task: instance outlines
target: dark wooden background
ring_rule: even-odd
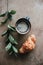
[[[12,22],[9,22],[10,25],[11,23],[14,27],[16,21],[20,18],[23,17],[29,16],[30,18],[31,26],[32,24],[31,32],[24,36],[21,36],[16,33],[17,34],[14,33],[15,36],[18,41],[19,45],[26,40],[30,33],[31,35],[32,33],[35,34],[37,39],[36,44],[36,48],[30,53],[24,56],[23,55],[21,59],[21,57],[14,58],[16,57],[9,56],[5,50],[5,36],[3,39],[1,36],[2,32],[7,29],[7,26],[8,22],[6,25],[0,26],[0,65],[43,65],[43,0],[8,0],[8,9],[9,11],[13,9],[15,9],[17,13],[15,14],[17,15],[13,16],[13,18]],[[7,0],[0,0],[0,14],[5,12],[6,10],[7,12]],[[0,18],[0,23],[2,20],[2,18]]]

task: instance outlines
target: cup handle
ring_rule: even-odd
[[[29,16],[25,17],[26,20],[27,18],[28,22],[30,18],[28,17]]]

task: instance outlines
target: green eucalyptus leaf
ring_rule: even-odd
[[[16,13],[16,11],[15,10],[11,10],[10,13],[11,15],[12,13],[12,15]]]
[[[17,53],[18,53],[17,47],[16,49],[13,45],[12,47],[14,52]]]
[[[14,29],[14,31],[16,31],[15,27],[14,27],[10,25],[10,27]]]
[[[6,12],[2,14],[1,13],[0,17],[4,17],[6,14]]]
[[[7,39],[5,42],[7,44],[10,42],[8,38]]]
[[[2,37],[3,36],[7,34],[7,29],[6,31],[2,33]]]
[[[12,20],[12,15],[8,12],[7,16],[9,20]]]
[[[6,51],[10,50],[12,45],[10,44],[12,43],[8,43],[8,44],[5,48]]]
[[[2,22],[0,24],[1,25],[5,24],[8,20],[8,18],[7,18]]]
[[[8,28],[13,31],[16,31],[15,27],[13,27],[9,25],[8,24]]]
[[[8,19],[11,21],[12,19],[12,15],[10,15]]]
[[[18,44],[16,40],[14,39],[12,35],[9,35],[9,38],[8,38],[10,42],[17,45]]]

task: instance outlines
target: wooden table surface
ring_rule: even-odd
[[[9,12],[11,10],[16,10],[16,13],[13,17],[13,18],[12,22],[7,23],[6,25],[0,26],[0,65],[43,65],[43,0],[8,0],[8,8]],[[35,34],[37,39],[36,43],[36,47],[32,52],[27,55],[22,57],[23,58],[20,57],[16,58],[8,55],[6,51],[5,50],[5,36],[3,39],[1,36],[2,32],[7,29],[7,24],[12,24],[14,26],[16,21],[20,18],[23,17],[25,17],[28,16],[30,17],[30,21],[32,26],[31,28],[31,32],[24,36],[21,36],[17,34],[15,34],[15,36],[17,39],[19,44],[23,42],[28,38],[26,37],[30,35],[28,34]],[[0,0],[0,14],[5,12],[6,10],[7,12],[7,0]],[[2,20],[2,18],[0,18],[0,23]]]

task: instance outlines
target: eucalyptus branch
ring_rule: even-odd
[[[2,25],[8,22],[9,19],[11,22],[12,18],[12,14],[13,15],[17,12],[14,10],[9,11],[11,12],[8,11],[2,14],[0,14],[0,17],[5,17],[6,15],[6,19],[2,22],[0,22],[0,25]]]
[[[17,41],[15,39],[11,34],[11,30],[12,32],[16,31],[14,27],[9,25],[8,24],[8,29],[2,33],[2,37],[6,35],[7,35],[6,45],[5,50],[10,53],[8,54],[11,55],[13,53],[14,54],[18,54],[18,49],[14,46],[18,45]],[[18,55],[16,55],[16,56],[17,56]]]

